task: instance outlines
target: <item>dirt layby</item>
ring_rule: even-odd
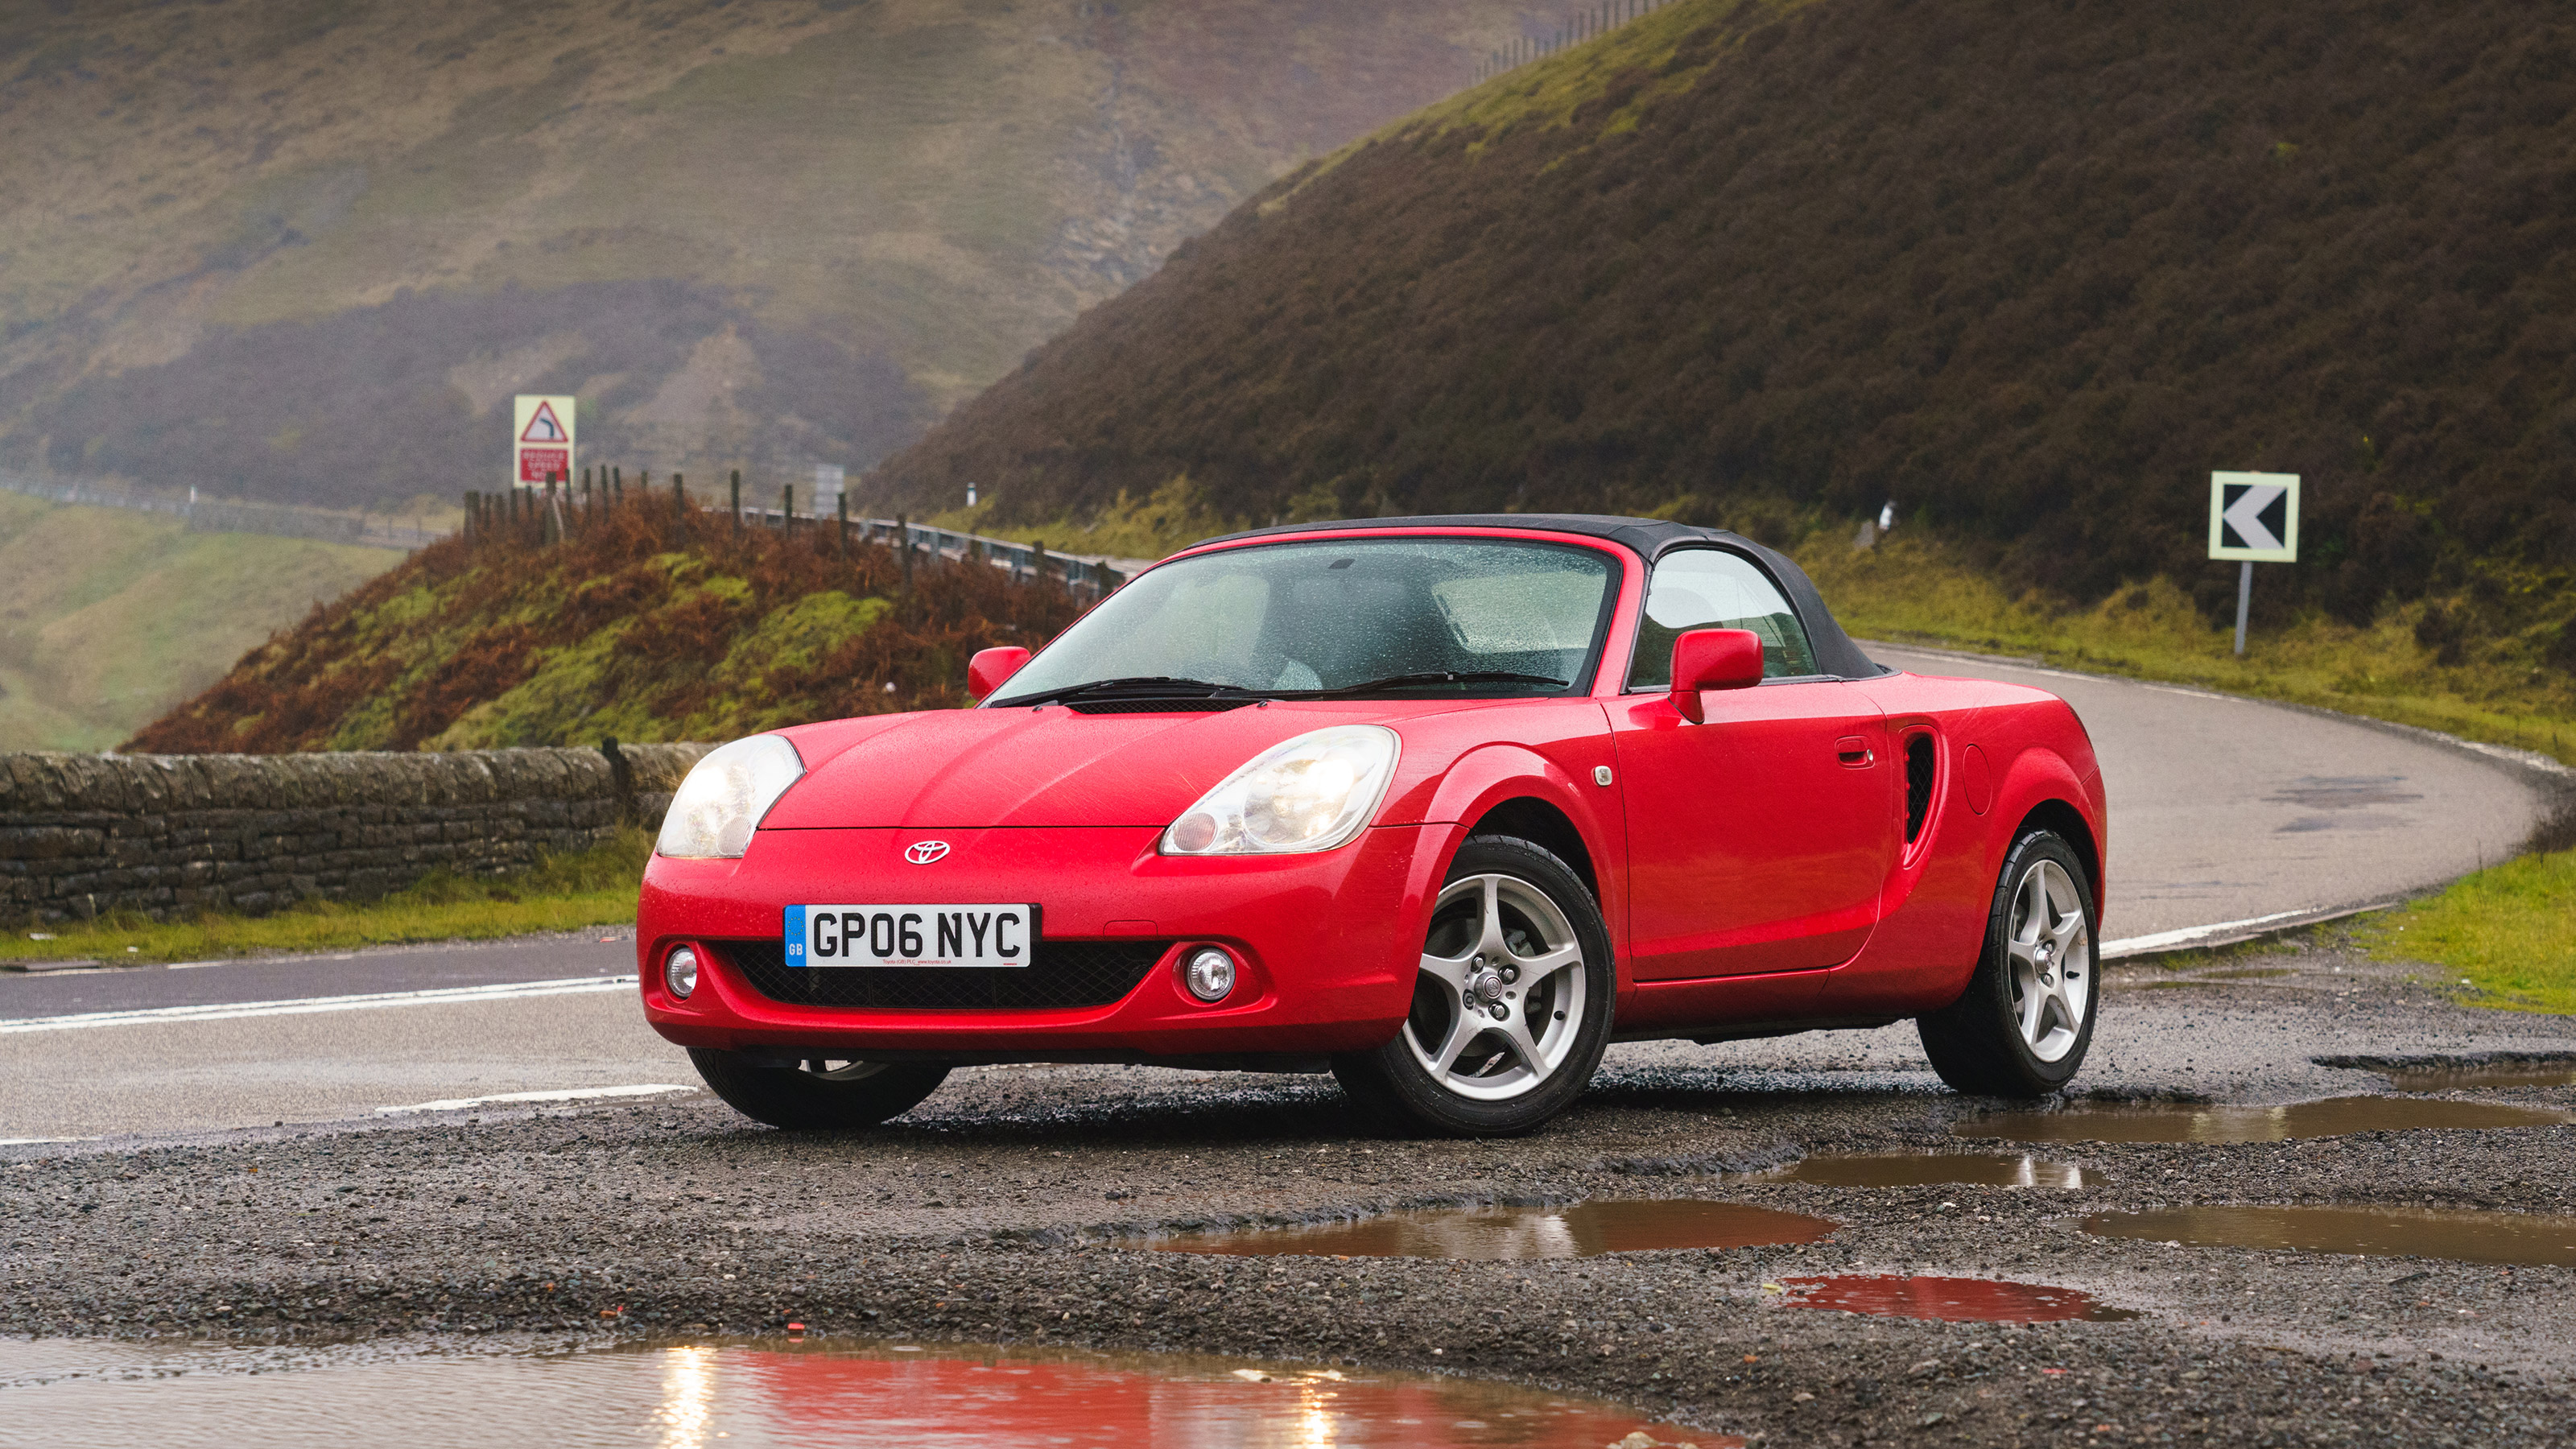
[[[1488,1142],[1355,1135],[1331,1079],[1059,1067],[967,1069],[916,1112],[867,1133],[784,1133],[750,1124],[709,1096],[494,1105],[328,1126],[0,1150],[0,1442],[61,1443],[234,1433],[227,1405],[255,1402],[281,1443],[400,1432],[416,1443],[502,1443],[518,1426],[600,1443],[1230,1442],[1256,1424],[1285,1442],[1424,1444],[1862,1443],[2556,1444],[2576,1441],[2576,1022],[2557,1017],[2464,1010],[2327,939],[2176,972],[2114,968],[2087,1097],[2046,1114],[1942,1090],[1906,1028],[1745,1043],[1615,1047],[1585,1100],[1539,1135]]]

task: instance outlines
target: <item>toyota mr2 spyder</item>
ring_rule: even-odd
[[[702,758],[674,795],[641,888],[638,939],[644,1012],[724,1100],[754,1119],[791,1129],[870,1125],[914,1107],[958,1064],[1075,1062],[1332,1073],[1357,1103],[1402,1130],[1495,1135],[1531,1130],[1571,1104],[1613,1042],[1678,1038],[1705,1043],[1915,1020],[1931,1065],[1961,1092],[2033,1097],[2067,1084],[2087,1052],[2100,1000],[2095,951],[2107,843],[2103,781],[2086,731],[2065,701],[2030,687],[1901,673],[1866,658],[1791,559],[1727,532],[1630,517],[1503,515],[1292,525],[1208,540],[1144,570],[1039,650],[985,649],[968,670],[976,707],[819,722],[732,741]]]

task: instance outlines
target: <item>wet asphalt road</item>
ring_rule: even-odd
[[[2151,1244],[2082,1234],[2085,1213],[2201,1202],[2342,1202],[2576,1213],[2576,1126],[2380,1134],[2241,1146],[2060,1144],[2033,1150],[2083,1168],[2085,1187],[1870,1189],[1748,1182],[1729,1175],[1817,1152],[1957,1146],[1948,1128],[1986,1106],[1940,1091],[1900,1028],[1701,1048],[1665,1044],[1617,1050],[1587,1102],[1543,1134],[1511,1143],[1354,1138],[1329,1081],[1064,1067],[964,1071],[913,1115],[869,1134],[802,1136],[755,1129],[706,1099],[493,1109],[412,1124],[276,1129],[157,1146],[0,1148],[0,1332],[323,1339],[776,1332],[790,1319],[851,1336],[1180,1348],[1475,1374],[1582,1390],[1767,1443],[2559,1444],[2576,1442],[2576,1271]],[[2136,967],[2111,972],[2092,1092],[2268,1101],[2385,1089],[2375,1073],[2315,1065],[2317,1055],[2576,1054],[2576,1020],[2465,1010],[2334,944],[2332,926],[2303,949],[2237,953],[2180,976]],[[1647,1253],[1534,1263],[1192,1257],[1138,1247],[1138,1236],[1211,1225],[1308,1222],[1400,1206],[1604,1196],[1721,1198],[1822,1215],[1842,1226],[1807,1248]],[[1786,1310],[1763,1282],[1842,1269],[2001,1277],[2087,1290],[2141,1318],[2007,1329]],[[2576,1087],[2451,1093],[2576,1109]]]
[[[0,977],[0,1022],[107,1013],[168,1011],[173,1008],[269,1003],[337,996],[456,990],[631,975],[636,970],[631,927],[589,933],[375,948],[358,951],[197,962],[168,966],[71,968]]]
[[[631,983],[635,971],[631,930],[582,935],[165,967],[0,976],[0,1140],[166,1134],[378,1116],[380,1109],[528,1091],[588,1091],[626,1086],[696,1084],[684,1056],[644,1026]],[[335,998],[371,998],[352,1008]]]

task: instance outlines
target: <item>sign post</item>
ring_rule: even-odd
[[[2220,471],[2211,474],[2208,544],[2210,559],[2240,561],[2240,593],[2236,617],[2235,652],[2240,658],[2245,652],[2254,562],[2295,562],[2297,558],[2300,475]]]
[[[551,478],[562,477],[568,488],[575,462],[576,398],[571,396],[517,395],[514,400],[512,480],[514,487],[543,487]]]

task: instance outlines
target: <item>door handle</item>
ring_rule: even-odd
[[[1840,764],[1850,768],[1867,768],[1874,764],[1874,754],[1866,740],[1858,736],[1845,736],[1836,741],[1835,748]]]

